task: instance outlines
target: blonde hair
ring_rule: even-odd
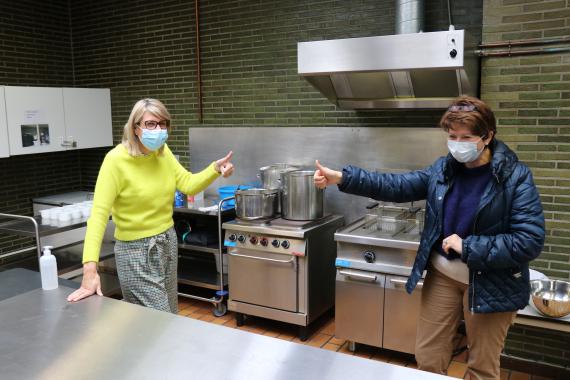
[[[144,113],[148,112],[162,120],[171,121],[171,116],[163,103],[156,99],[147,98],[137,101],[134,105],[127,122],[124,127],[122,143],[126,148],[129,154],[132,156],[142,155],[143,153],[141,148],[142,144],[134,131],[142,120]],[[159,156],[163,151],[164,145],[158,151]]]

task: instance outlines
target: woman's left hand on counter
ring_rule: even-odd
[[[462,238],[460,238],[457,234],[453,234],[443,239],[442,246],[443,249],[446,254],[449,254],[450,250],[454,251],[458,254],[462,254]]]
[[[219,173],[224,177],[228,177],[232,175],[234,168],[233,164],[230,161],[234,151],[230,151],[224,158],[220,159],[215,162],[215,170]]]

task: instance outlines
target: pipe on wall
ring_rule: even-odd
[[[570,47],[554,47],[552,48],[530,49],[510,50],[512,49],[495,51],[488,52],[490,51],[478,50],[474,52],[482,57],[505,57],[525,55],[550,54],[570,52]]]
[[[203,120],[203,107],[202,90],[201,71],[200,48],[200,42],[199,9],[199,0],[195,0],[195,9],[196,31],[196,49],[197,73],[198,111],[198,120],[201,124]]]
[[[481,57],[504,57],[526,55],[549,54],[570,52],[570,47],[566,46],[548,47],[540,47],[540,45],[565,44],[570,43],[570,36],[565,36],[563,37],[537,39],[515,40],[500,41],[478,45],[481,49],[474,52]],[[520,49],[512,49],[512,47],[526,47],[529,46],[539,46],[538,48]],[[507,49],[499,50],[495,50],[493,49],[507,47]]]
[[[396,0],[395,7],[395,34],[401,34],[418,33],[424,29],[424,0]]]
[[[570,36],[565,37],[540,39],[513,40],[503,41],[481,44],[478,46],[481,48],[494,48],[498,47],[519,46],[545,45],[551,44],[566,43],[570,43]]]
[[[570,46],[564,46],[546,47],[543,45],[549,45],[558,44],[567,45],[570,41],[570,37],[564,36],[566,37],[544,38],[536,38],[525,40],[513,40],[493,42],[479,45],[481,49],[474,52],[481,57],[508,57],[520,55],[551,54],[570,52]],[[521,49],[512,49],[513,45],[515,47],[524,47]],[[508,49],[496,50],[494,49],[506,47]],[[529,46],[537,46],[533,48],[524,48]]]

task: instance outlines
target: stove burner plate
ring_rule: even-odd
[[[271,219],[255,220],[251,220],[235,219],[236,224],[241,225],[253,226],[266,227],[270,227],[278,229],[296,230],[300,230],[309,228],[322,223],[328,220],[333,214],[330,214],[316,220],[304,221],[289,220],[279,217]]]

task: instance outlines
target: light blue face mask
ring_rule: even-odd
[[[168,137],[168,133],[166,129],[158,129],[152,130],[146,129],[142,129],[142,136],[140,139],[142,144],[149,150],[154,151],[160,148],[166,141]]]
[[[480,150],[478,150],[478,142],[460,142],[448,140],[447,144],[449,150],[452,155],[458,162],[465,163],[469,163],[477,160],[483,151],[485,146]]]

